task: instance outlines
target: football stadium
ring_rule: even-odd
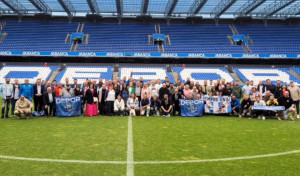
[[[300,88],[300,0],[0,0],[0,103],[2,107],[0,113],[0,176],[20,175],[25,176],[40,175],[117,176],[121,175],[132,176],[170,176],[226,175],[234,176],[247,175],[300,176]]]

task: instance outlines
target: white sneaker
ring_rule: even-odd
[[[166,117],[166,115],[161,115],[164,117]]]
[[[294,121],[295,120],[294,117],[291,117],[291,120]]]
[[[265,118],[266,117],[262,116],[262,120],[265,120]]]
[[[241,118],[242,117],[239,113],[239,118]]]
[[[299,120],[300,117],[298,113],[297,117]]]
[[[165,116],[169,118],[170,116],[170,115],[169,113],[168,115]]]
[[[145,115],[148,117],[149,117],[149,114]]]
[[[281,120],[280,116],[279,118],[278,116],[278,120]]]
[[[261,116],[259,116],[256,118],[260,120],[261,118]]]

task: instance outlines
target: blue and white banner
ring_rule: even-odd
[[[262,111],[284,111],[285,109],[285,107],[283,106],[253,106],[253,110]]]
[[[203,115],[204,105],[203,100],[185,100],[181,99],[180,101],[181,111],[181,116],[184,117],[201,117]]]
[[[227,114],[231,113],[232,109],[231,108],[231,97],[227,96],[204,96],[203,99],[205,103],[205,113],[212,114]]]
[[[65,117],[80,116],[81,114],[81,97],[79,96],[75,96],[77,97],[63,98],[56,98],[56,109],[57,117]]]
[[[148,57],[158,57],[179,58],[291,58],[293,59],[300,58],[300,54],[217,54],[195,53],[134,53],[112,52],[49,52],[29,51],[0,51],[0,56],[55,56],[76,57]]]

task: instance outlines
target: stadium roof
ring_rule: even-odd
[[[251,16],[252,18],[263,19],[285,19],[291,17],[299,17],[300,11],[300,0],[0,0],[0,15],[19,15],[24,16],[29,15],[33,15],[37,13],[45,13],[50,14],[53,16],[74,16],[79,17],[88,14],[99,14],[104,17],[134,17],[140,15],[150,15],[154,18],[184,18],[190,16],[201,16],[204,18],[212,19],[225,18],[233,18],[241,16]]]

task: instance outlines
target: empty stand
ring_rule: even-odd
[[[2,31],[7,33],[6,37],[0,45],[0,50],[5,51],[59,51],[57,52],[63,51],[68,52],[70,49],[71,44],[66,44],[65,39],[67,34],[72,32],[76,32],[77,27],[79,23],[49,22],[20,22],[8,21]]]
[[[294,25],[256,25],[250,24],[252,25],[236,25],[237,30],[241,33],[250,36],[253,42],[253,45],[249,47],[253,53],[260,54],[298,54],[299,52],[300,42],[299,37],[300,39],[300,26]]]
[[[241,46],[235,46],[231,45],[231,44],[227,38],[228,35],[232,35],[232,32],[228,25],[221,25],[205,24],[197,25],[175,24],[168,25],[166,24],[161,24],[161,33],[169,35],[171,41],[171,45],[165,45],[165,53],[246,53]]]
[[[157,53],[158,51],[157,46],[151,45],[148,42],[148,35],[155,33],[154,24],[136,24],[130,23],[126,24],[108,23],[85,23],[83,32],[89,34],[90,34],[88,45],[80,45],[77,51],[82,52],[86,52],[84,51],[91,52],[152,52]]]

